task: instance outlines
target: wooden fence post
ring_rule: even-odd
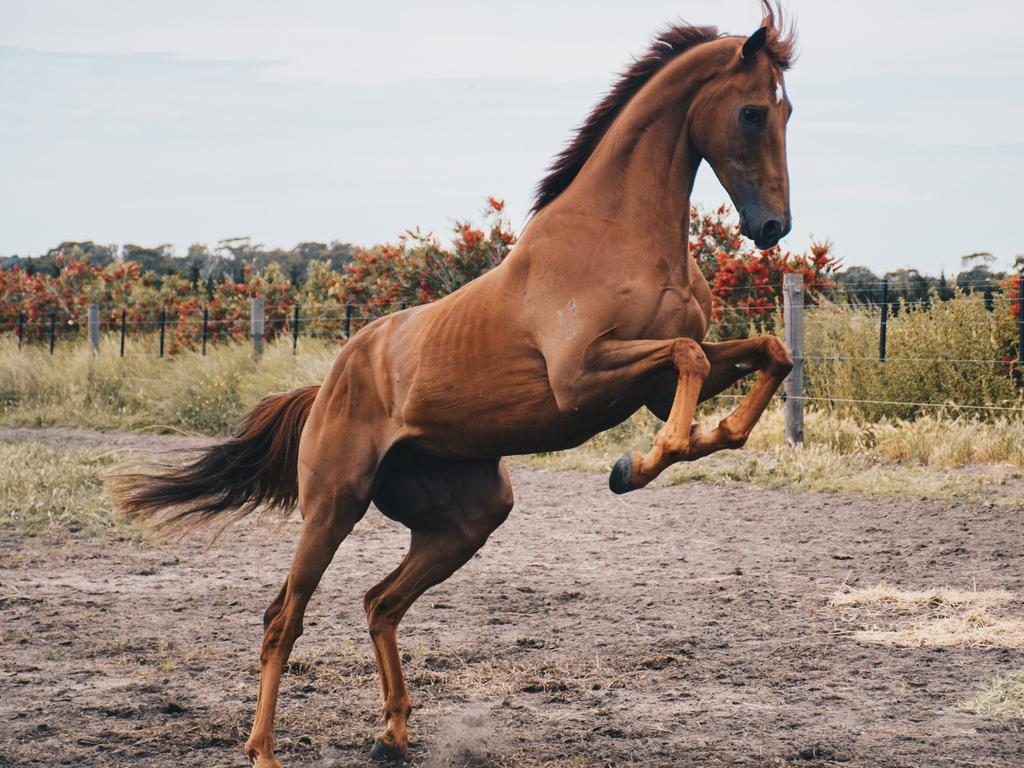
[[[56,333],[56,312],[51,312],[50,317],[49,340],[49,350],[50,356],[54,354],[55,339]]]
[[[99,353],[100,335],[100,325],[99,308],[98,304],[92,303],[88,305],[87,315],[88,323],[88,333],[90,345],[94,353]]]
[[[126,332],[126,309],[122,309],[120,321],[120,357],[124,357],[125,352]]]
[[[344,336],[346,340],[350,338],[351,334],[352,305],[347,303],[345,305],[344,330]]]
[[[255,298],[251,300],[251,332],[253,351],[254,357],[259,358],[262,354],[263,350],[264,320],[264,303],[262,299]]]
[[[18,317],[18,350],[21,351],[23,347],[25,326],[25,313],[21,310]]]
[[[293,355],[297,353],[297,346],[299,335],[300,312],[299,303],[294,303],[293,313],[292,332],[293,340],[292,338]]]
[[[792,354],[794,366],[792,371],[784,382],[785,399],[785,432],[787,442],[794,445],[802,444],[804,440],[804,392],[803,385],[804,339],[803,317],[804,301],[803,275],[790,273],[784,275],[783,285],[784,301],[784,326],[785,342]]]

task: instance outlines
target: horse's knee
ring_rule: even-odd
[[[673,342],[673,360],[680,373],[694,373],[701,378],[705,378],[710,374],[711,365],[704,351],[698,342],[688,338],[679,338]]]
[[[777,376],[786,377],[792,370],[795,364],[788,348],[775,336],[765,336],[765,367],[768,372]]]

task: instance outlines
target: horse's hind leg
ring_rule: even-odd
[[[413,602],[428,589],[444,581],[469,560],[507,516],[513,505],[511,489],[504,469],[498,461],[447,463],[434,462],[427,466],[399,469],[389,475],[374,502],[387,514],[400,520],[412,529],[410,548],[401,565],[366,594],[365,603],[369,630],[378,661],[386,729],[376,738],[371,755],[378,760],[406,757],[408,750],[407,722],[411,706],[403,674],[397,639],[398,624]]]
[[[273,754],[273,726],[281,675],[295,641],[302,632],[302,621],[305,609],[338,547],[367,509],[374,465],[367,461],[367,452],[362,453],[350,442],[346,449],[355,452],[346,461],[330,453],[318,455],[317,470],[306,467],[300,469],[300,494],[299,505],[304,517],[304,524],[290,571],[284,586],[265,614],[265,627],[261,653],[259,690],[253,727],[245,748],[251,762],[258,768],[278,768],[279,764]]]

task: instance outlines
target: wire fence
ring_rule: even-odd
[[[87,341],[98,352],[100,337],[116,337],[120,356],[126,356],[128,342],[142,340],[151,344],[153,353],[163,357],[184,349],[197,349],[203,354],[218,343],[252,340],[255,348],[280,338],[291,338],[293,351],[297,352],[300,338],[345,340],[376,319],[408,307],[404,301],[391,304],[344,304],[335,309],[323,309],[311,314],[303,314],[300,304],[292,304],[288,311],[277,311],[268,318],[263,300],[252,299],[248,314],[229,317],[211,317],[208,307],[186,315],[172,315],[163,309],[145,318],[132,309],[101,313],[96,305],[88,305],[95,318],[82,322],[80,312],[54,311],[32,318],[23,312],[12,318],[0,318],[0,330],[16,337],[19,351],[29,345],[45,344],[53,355],[60,346]]]
[[[793,421],[790,437],[795,442],[802,441],[802,408],[804,403],[833,407],[842,405],[961,410],[965,412],[1020,414],[1024,341],[1024,277],[998,285],[999,295],[986,291],[994,285],[986,282],[984,303],[992,329],[997,323],[997,295],[1003,315],[1013,308],[1014,318],[1004,318],[1015,327],[1000,356],[942,352],[943,344],[936,339],[934,355],[906,352],[890,354],[890,325],[902,313],[927,311],[943,301],[934,296],[921,301],[893,300],[887,282],[857,288],[872,301],[831,301],[823,294],[807,295],[801,275],[786,275],[781,297],[749,307],[716,302],[715,314],[740,320],[775,318],[777,331],[779,321],[797,363],[784,392],[788,421]],[[302,339],[346,340],[377,318],[407,308],[405,303],[381,304],[347,304],[309,309],[298,304],[267,306],[263,300],[252,299],[247,313],[236,308],[232,316],[211,317],[209,308],[198,308],[189,314],[172,316],[163,310],[145,317],[132,308],[111,309],[89,306],[87,323],[80,320],[81,311],[0,318],[0,330],[16,336],[19,350],[29,345],[44,345],[52,355],[58,347],[85,341],[99,352],[101,338],[116,344],[120,356],[128,354],[128,341],[134,344],[130,353],[137,354],[141,342],[147,353],[164,357],[186,348],[204,353],[224,341],[251,342],[254,355],[260,356],[267,341],[289,339],[293,353],[298,351]],[[937,368],[958,370],[961,393],[972,376],[992,375],[1014,381],[1016,400],[1010,401],[1004,385],[1001,397],[990,396],[988,402],[974,402],[932,389],[933,397],[851,396],[847,393],[830,391],[816,382],[808,393],[804,381],[806,366],[834,373],[859,366],[855,375],[868,377],[903,366],[913,367],[907,375],[923,375]],[[877,328],[877,353],[863,349],[804,349],[804,324],[826,314],[857,314]],[[764,286],[734,286],[717,289],[735,297],[765,290]],[[980,338],[995,331],[977,329]],[[744,395],[722,394],[722,398],[738,398]]]

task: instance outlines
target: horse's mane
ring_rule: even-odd
[[[575,136],[556,157],[536,189],[531,215],[535,214],[554,200],[571,184],[613,122],[627,104],[656,74],[677,57],[703,43],[717,39],[722,36],[716,27],[679,23],[665,29],[657,35],[646,52],[630,64],[602,100],[597,104],[577,131]],[[769,29],[765,49],[782,71],[788,69],[795,57],[795,35],[791,27],[785,25],[780,7],[771,0],[761,0],[765,15],[762,24]]]

